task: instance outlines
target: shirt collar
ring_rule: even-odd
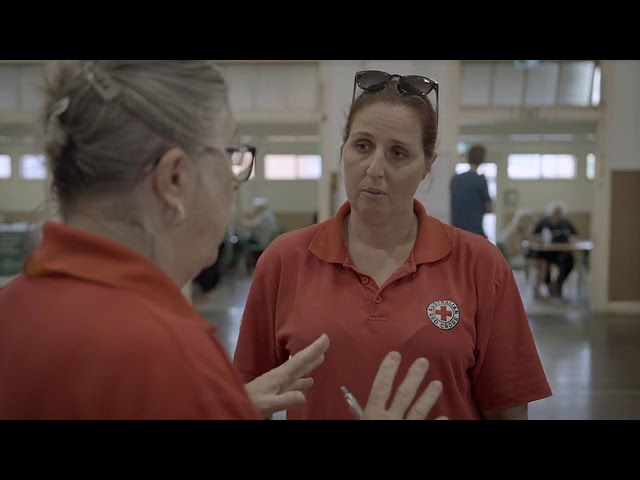
[[[61,274],[105,285],[135,292],[142,296],[179,314],[194,313],[193,308],[180,289],[168,276],[165,272],[140,253],[121,244],[68,225],[51,221],[44,223],[41,245],[29,257],[25,263],[24,272],[27,277],[37,277],[56,274]]]
[[[418,230],[415,244],[413,250],[413,255],[416,264],[435,262],[445,257],[452,251],[454,243],[444,224],[434,217],[428,215],[422,203],[414,199],[413,208],[418,218]],[[309,248],[314,255],[327,262],[345,264],[348,260],[348,251],[344,240],[343,229],[344,220],[351,210],[351,204],[347,201],[340,208],[334,217],[325,222],[314,237]]]

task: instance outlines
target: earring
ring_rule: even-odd
[[[186,218],[186,214],[184,206],[180,203],[178,203],[175,208],[176,208],[178,217],[177,219],[177,223],[179,224],[184,222]]]

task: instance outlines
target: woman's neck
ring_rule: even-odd
[[[157,222],[151,220],[152,215],[132,214],[133,209],[119,212],[112,208],[105,209],[104,206],[88,205],[86,207],[73,209],[67,216],[64,223],[123,245],[141,254],[155,264],[169,276],[180,288],[193,277],[185,269],[184,262],[181,262],[167,232],[163,233],[156,231]],[[107,215],[103,212],[111,212]]]
[[[413,245],[417,234],[417,217],[413,210],[408,211],[406,214],[396,219],[391,223],[384,225],[373,225],[365,221],[353,208],[346,220],[346,232],[348,245],[354,242],[372,249],[379,250],[392,250],[404,246],[409,243]]]

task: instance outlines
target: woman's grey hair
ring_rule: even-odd
[[[203,60],[96,60],[92,61],[57,61],[49,63],[45,68],[44,104],[41,116],[45,149],[52,174],[52,187],[65,217],[69,204],[85,194],[132,189],[140,179],[146,167],[150,166],[171,147],[178,146],[191,153],[198,144],[205,143],[215,128],[215,123],[228,106],[227,86],[222,76],[211,62]]]

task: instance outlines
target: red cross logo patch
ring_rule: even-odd
[[[458,324],[460,316],[459,308],[455,302],[449,300],[433,301],[427,308],[426,313],[432,323],[437,327],[443,330],[451,330]]]

